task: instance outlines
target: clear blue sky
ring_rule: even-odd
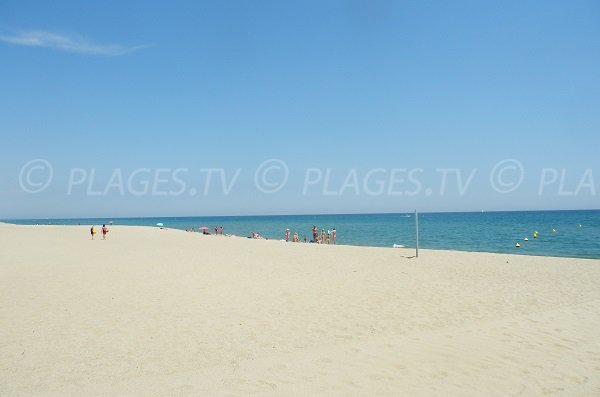
[[[371,212],[492,210],[600,208],[600,3],[596,1],[351,1],[281,1],[169,2],[159,6],[146,2],[17,1],[0,3],[0,133],[3,151],[0,160],[0,218],[44,217],[202,215]],[[184,169],[185,194],[158,195],[134,193],[114,187],[105,189],[117,167],[126,180],[136,169]],[[268,194],[256,189],[254,178],[258,166],[268,159],[281,159],[288,167],[289,179],[279,192]],[[490,174],[498,161],[515,158],[523,167],[523,183],[514,191],[500,194],[491,187]],[[45,159],[53,168],[53,180],[40,194],[23,192],[21,168],[32,159]],[[239,168],[241,172],[228,195],[223,193],[217,173],[206,196],[204,168],[222,168],[229,182]],[[421,184],[397,182],[391,190],[416,194],[387,194],[393,169],[423,169],[413,175]],[[442,194],[440,168],[460,169],[464,185],[473,169],[477,169],[464,194],[459,194],[455,176],[450,176]],[[328,187],[323,179],[305,187],[307,168],[331,169]],[[86,170],[86,182],[68,185],[73,167]],[[341,189],[354,168],[360,186],[351,186]],[[384,194],[370,194],[379,180],[386,185]],[[508,169],[500,180],[509,185],[516,171]],[[40,182],[44,171],[33,170],[29,179]],[[280,175],[275,169],[264,178],[273,184]],[[170,179],[159,187],[177,190],[179,186]],[[383,168],[365,183],[365,175],[373,168]],[[545,174],[545,184],[539,189],[544,167],[556,170]],[[91,168],[96,174],[89,190]]]

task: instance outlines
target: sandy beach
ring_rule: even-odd
[[[155,228],[112,226],[107,240],[89,240],[89,226],[17,226],[0,223],[0,396],[199,396],[487,396],[600,396],[600,260],[593,260],[422,250],[420,258],[413,258],[414,250],[301,244],[211,236]]]

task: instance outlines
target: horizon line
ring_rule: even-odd
[[[359,215],[399,215],[414,214],[415,211],[401,212],[372,212],[340,213],[322,213],[282,214],[256,214],[234,215],[188,215],[166,216],[162,215],[156,216],[120,216],[116,217],[104,216],[76,217],[39,217],[17,218],[2,218],[0,221],[39,220],[67,220],[90,219],[145,219],[168,218],[211,218],[256,217],[305,216],[336,216]],[[587,209],[559,209],[525,210],[491,210],[469,211],[418,211],[419,214],[434,214],[465,213],[494,213],[517,212],[549,212],[572,211],[600,211],[600,208],[589,208]]]

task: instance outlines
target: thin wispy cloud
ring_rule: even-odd
[[[48,48],[68,52],[101,56],[118,56],[127,54],[150,46],[147,45],[127,46],[116,44],[105,45],[92,42],[89,40],[80,36],[59,34],[45,31],[26,31],[8,35],[4,35],[0,34],[0,41],[6,43],[23,46]]]

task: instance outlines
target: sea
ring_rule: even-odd
[[[458,212],[444,213],[418,213],[419,248],[451,250],[600,259],[600,210],[571,210],[565,211]],[[268,239],[283,240],[286,227],[290,229],[292,235],[297,231],[301,241],[306,237],[309,242],[312,238],[312,226],[316,226],[319,231],[337,229],[337,244],[384,247],[416,247],[417,232],[415,213],[389,213],[383,214],[288,215],[254,216],[147,217],[141,218],[22,219],[3,221],[18,224],[85,225],[100,225],[104,224],[146,226],[156,227],[160,224],[167,228],[198,231],[200,227],[208,227],[210,233],[214,233],[214,228],[222,226],[226,235],[249,236],[255,232]]]

